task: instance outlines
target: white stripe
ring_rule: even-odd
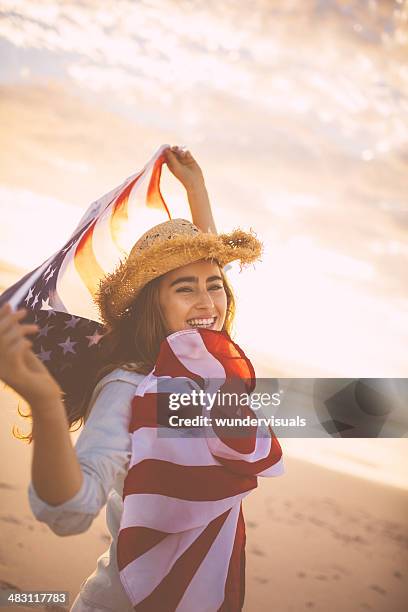
[[[102,213],[98,219],[95,225],[92,237],[92,247],[96,260],[100,266],[106,273],[113,270],[119,263],[121,258],[125,257],[126,253],[120,250],[112,239],[112,235],[110,229],[110,223],[113,207],[112,205]]]
[[[166,459],[164,454],[157,447],[158,436],[156,431],[150,433],[149,438],[143,438],[144,434],[140,434],[133,445],[134,459],[131,464],[132,465],[142,460],[142,456],[149,447],[149,452],[155,453],[154,458],[160,458],[184,465],[194,465],[193,457],[199,453],[202,461],[201,465],[210,465],[210,454],[207,459],[204,445],[198,442],[206,442],[212,454],[230,460],[241,460],[250,463],[255,462],[268,456],[271,448],[271,438],[260,437],[256,439],[254,451],[249,454],[243,454],[235,451],[221,441],[214,433],[212,427],[207,427],[210,433],[204,441],[205,434],[203,429],[203,437],[185,438],[181,429],[172,429],[170,441],[177,437],[177,445],[181,442],[185,445],[186,453],[176,453],[181,455],[178,459],[174,448],[170,448],[174,441],[165,446],[166,439],[161,438],[161,442],[166,455],[171,458]],[[148,393],[167,392],[189,393],[193,387],[199,391],[199,385],[190,379],[183,377],[156,377],[152,372],[145,380],[143,385],[139,385],[136,396],[143,396]],[[135,431],[132,435],[137,435],[138,431],[143,432],[150,428],[144,428]],[[194,337],[202,338],[197,332],[193,331]],[[212,464],[220,465],[218,461]],[[174,411],[175,416],[178,411]]]
[[[168,393],[190,393],[193,389],[199,392],[200,386],[190,378],[179,376],[181,377],[162,376],[158,377],[151,373],[146,377],[143,385],[140,385],[135,395],[136,396],[142,397],[147,394]]]
[[[225,444],[218,438],[210,437],[208,440],[208,445],[212,453],[218,457],[232,461],[236,460],[240,461],[244,461],[249,464],[264,459],[269,455],[271,448],[271,438],[255,438],[255,447],[253,452],[246,454],[236,451]]]
[[[124,509],[121,522],[121,529],[134,526],[147,527],[171,533],[176,533],[206,525],[218,516],[239,502],[251,492],[247,491],[243,493],[220,500],[210,501],[195,501],[183,500],[157,494],[133,494],[125,496]]]
[[[57,291],[67,310],[70,314],[79,316],[98,321],[100,321],[98,310],[92,299],[91,295],[78,273],[74,263],[74,255],[77,242],[67,253],[60,270],[57,280]]]
[[[195,330],[184,330],[181,332],[177,332],[168,337],[167,340],[173,351],[182,364],[192,372],[201,376],[209,383],[206,393],[215,393],[225,381],[225,371],[222,365],[208,350],[204,343],[200,334]],[[257,437],[254,451],[250,454],[243,454],[235,451],[225,444],[217,437],[208,436],[208,445],[212,453],[219,457],[232,460],[240,460],[251,463],[267,457],[270,451],[271,445],[271,438]],[[212,391],[209,387],[213,387]]]
[[[139,173],[135,173],[123,181],[123,183],[106,194],[102,196],[97,200],[90,204],[90,205],[81,218],[78,224],[72,234],[71,238],[78,232],[85,227],[88,222],[98,216],[105,208],[109,203],[115,199],[121,192],[135,177]]]
[[[129,234],[122,239],[128,241],[124,244],[130,250],[135,242],[149,229],[155,225],[160,223],[166,220],[163,210],[155,209],[147,207],[147,195],[148,189],[152,175],[153,164],[155,160],[152,160],[151,167],[147,169],[145,173],[140,177],[135,186],[130,192],[128,202],[128,218]]]
[[[192,438],[182,437],[184,432],[177,430],[171,433],[175,437],[158,439],[156,428],[142,427],[131,434],[132,440],[132,455],[129,468],[145,459],[152,459],[166,461],[179,465],[188,466],[208,466],[221,465],[212,455],[209,449],[205,438]]]
[[[279,476],[283,474],[284,474],[284,468],[283,457],[281,457],[278,462],[263,471],[258,473],[257,476],[264,477],[270,477]]]
[[[143,173],[153,166],[154,163],[168,145],[164,144],[159,147],[144,167],[141,172],[138,172],[125,179],[120,185],[101,197],[90,205],[83,215],[80,221],[72,234],[72,237],[92,219],[99,215],[112,200],[117,198],[118,195],[129,185],[131,181],[135,179],[138,174]]]
[[[169,572],[177,560],[201,534],[207,526],[203,526],[180,533],[170,534],[154,547],[127,565],[124,569],[120,571],[120,578],[129,597],[133,606],[147,597],[160,583]]]
[[[134,238],[130,247],[131,248],[136,240],[151,227],[164,221],[163,216],[163,211],[156,209],[147,208],[147,192],[151,177],[153,168],[156,161],[162,153],[165,148],[169,146],[165,144],[160,147],[152,158],[146,165],[143,171],[143,175],[137,183],[138,187],[132,190],[129,199],[128,210],[129,208],[129,227],[133,228],[132,235],[129,239]]]
[[[202,377],[207,382],[206,393],[214,393],[225,383],[225,371],[222,365],[208,350],[205,345],[199,332],[195,330],[184,330],[175,333],[167,337],[167,341],[177,358],[189,371]]]
[[[101,214],[96,223],[92,238],[92,246],[96,259],[104,271],[109,272],[116,268],[121,259],[125,259],[137,240],[146,230],[163,221],[163,211],[147,209],[147,190],[151,177],[152,167],[139,176],[137,181],[131,190],[128,198],[127,217],[123,222],[114,241],[111,230],[111,221],[115,206],[118,198]]]
[[[240,508],[240,504],[236,504],[232,509],[213,544],[192,579],[186,591],[177,608],[177,612],[213,612],[219,609],[223,602],[225,597],[225,585],[227,578],[230,558],[232,553],[235,537]]]
[[[57,291],[67,310],[71,314],[91,319],[96,321],[100,321],[99,313],[90,293],[77,272],[73,260],[77,242],[66,255],[57,282]],[[91,205],[83,217],[78,227],[84,226],[85,223],[102,212],[116,190],[113,190]],[[103,250],[98,237],[98,254],[103,262],[102,269],[106,272],[111,272],[119,261],[115,257],[111,260],[112,250],[106,258],[101,254]],[[135,227],[140,234],[144,231],[139,210],[130,226],[129,236],[132,242],[129,248],[133,245],[138,236],[135,237]],[[163,145],[156,152],[142,171],[150,175],[153,165],[167,145]],[[138,173],[136,173],[124,181],[117,191],[118,195]],[[155,214],[149,211],[149,228],[155,220]],[[143,206],[146,211],[146,189],[145,194],[142,198]],[[108,219],[104,217],[104,222],[109,226]],[[112,240],[110,236],[107,242],[112,245]],[[160,213],[160,220],[163,221],[163,213]],[[120,250],[116,252],[120,257]],[[109,208],[113,207],[113,202]],[[78,232],[77,228],[74,233]]]

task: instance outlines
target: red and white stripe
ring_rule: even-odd
[[[162,154],[167,145],[162,145],[141,171],[129,177],[120,185],[91,204],[81,219],[64,248],[60,249],[45,262],[19,282],[13,293],[9,292],[7,300],[15,309],[27,294],[29,290],[52,270],[50,283],[46,280],[35,291],[45,291],[48,308],[100,322],[99,314],[93,300],[100,281],[106,274],[112,272],[122,260],[126,258],[134,244],[149,228],[170,218],[170,214],[160,190],[160,181],[162,165],[164,160]]]
[[[220,391],[234,378],[249,381],[249,392],[255,388],[255,376],[251,362],[226,333],[202,329],[190,329],[172,334],[163,341],[155,369],[140,384],[132,404],[132,416],[129,429],[132,441],[132,454],[123,494],[124,506],[117,547],[120,578],[134,609],[139,612],[232,612],[242,609],[245,579],[245,528],[241,505],[242,499],[257,486],[257,476],[277,476],[283,473],[282,452],[278,440],[270,429],[260,437],[256,427],[249,430],[249,437],[232,439],[215,430],[201,429],[201,436],[186,437],[182,429],[167,430],[168,437],[163,437],[164,428],[157,425],[159,404],[173,389],[182,392],[192,388]]]
[[[67,252],[59,271],[56,287],[58,295],[67,312],[71,314],[98,321],[99,315],[93,299],[101,279],[108,273],[113,271],[122,259],[126,258],[137,239],[151,226],[171,218],[160,191],[160,179],[163,160],[162,153],[166,145],[162,145],[141,172],[130,177],[119,187],[92,204],[75,231],[84,226],[84,231]]]

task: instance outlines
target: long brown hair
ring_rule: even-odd
[[[74,407],[65,402],[65,408],[69,425],[69,432],[77,431],[83,424],[87,417],[91,397],[96,384],[105,376],[119,367],[146,375],[154,368],[159,352],[161,343],[167,335],[164,316],[160,305],[159,294],[159,286],[163,275],[147,283],[140,292],[125,317],[121,318],[116,326],[106,332],[102,339],[105,365],[99,369],[89,382],[84,392],[82,400]],[[233,292],[224,272],[220,266],[220,271],[227,299],[227,309],[223,329],[231,336],[235,310],[235,300]],[[13,436],[31,443],[32,439],[32,433],[24,435],[14,425]],[[18,406],[19,415],[25,418],[31,418],[31,413],[23,413]]]

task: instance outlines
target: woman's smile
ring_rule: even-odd
[[[214,329],[217,319],[216,315],[212,317],[197,317],[186,321],[191,327],[198,327],[210,329]]]
[[[171,271],[164,275],[160,284],[160,305],[165,322],[167,335],[185,329],[198,328],[222,331],[227,313],[227,297],[219,266],[216,262],[205,260],[200,260]]]

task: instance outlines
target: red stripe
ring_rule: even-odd
[[[180,602],[194,575],[207,554],[231,511],[229,510],[224,513],[212,521],[194,542],[178,559],[173,566],[171,570],[149,596],[134,607],[135,612],[174,612]]]
[[[225,588],[225,595],[224,602],[217,612],[237,612],[241,610],[244,604],[245,592],[245,546],[246,540],[245,525],[241,503],[237,524],[233,548],[229,563],[228,572]]]
[[[132,414],[129,426],[129,433],[132,433],[138,429],[144,427],[156,428],[160,424],[164,425],[168,424],[168,413],[175,414],[169,410],[169,393],[147,393],[143,396],[135,396],[132,401]]]
[[[170,346],[167,340],[162,342],[162,343],[156,365],[154,371],[154,375],[158,377],[162,376],[179,377],[186,377],[191,379],[197,383],[202,389],[204,386],[204,380],[198,375],[187,369],[177,357]]]
[[[164,209],[167,214],[169,219],[171,219],[171,216],[163,197],[160,188],[160,182],[162,166],[164,159],[162,155],[155,161],[153,168],[147,192],[146,200],[147,206],[152,208],[159,209]]]
[[[213,330],[206,330],[198,329],[199,332],[208,351],[218,359],[222,364],[226,373],[226,380],[220,390],[220,395],[226,397],[225,393],[235,393],[239,396],[243,394],[248,395],[255,389],[255,373],[251,362],[239,346],[233,342],[226,331],[221,333]],[[213,429],[222,442],[234,451],[243,454],[250,454],[255,451],[257,426],[242,427],[218,426],[213,419]],[[215,403],[211,412],[212,418],[244,418],[248,416],[256,418],[255,413],[246,405],[241,406],[238,401],[239,414],[234,408],[227,405],[220,406]]]
[[[112,240],[120,250],[123,250],[119,240],[122,233],[126,228],[128,221],[128,208],[129,196],[133,188],[143,173],[142,171],[138,176],[133,179],[129,185],[121,192],[117,198],[113,208],[110,220],[110,231]]]
[[[158,544],[169,534],[169,533],[149,528],[136,526],[121,529],[118,536],[117,547],[117,555],[119,571],[125,568],[132,561],[145,553]]]
[[[74,257],[74,264],[78,273],[91,295],[94,295],[97,291],[100,279],[105,275],[104,271],[97,261],[93,251],[92,242],[93,232],[97,219],[95,219],[88,228],[81,238],[76,247]]]
[[[254,462],[250,462],[243,460],[232,460],[224,458],[214,454],[214,457],[227,468],[235,473],[242,475],[255,475],[272,466],[280,460],[282,456],[282,450],[278,440],[274,434],[271,428],[269,428],[271,439],[270,449],[267,456]]]
[[[124,484],[123,496],[135,494],[157,494],[190,501],[217,501],[249,491],[257,487],[257,478],[253,476],[244,476],[231,473],[222,466],[188,466],[180,465],[166,461],[154,459],[146,459],[134,465],[129,471]]]
[[[208,351],[220,361],[225,370],[227,379],[238,378],[248,381],[249,385],[248,393],[254,390],[256,381],[255,372],[252,363],[239,346],[234,343],[226,331],[220,332],[212,330],[198,329],[204,343]]]
[[[256,418],[256,415],[252,409],[244,403],[244,399],[248,398],[249,393],[247,382],[238,377],[226,381],[220,389],[220,395],[216,399],[220,396],[224,405],[220,405],[216,400],[210,413],[212,420],[214,432],[220,440],[235,452],[243,454],[250,454],[254,452],[256,444],[257,425],[253,426],[247,426],[239,425],[235,426],[225,425],[217,425],[216,419],[232,419],[237,418],[242,419],[247,417]],[[232,406],[229,406],[228,394],[236,394],[238,400],[236,405],[232,399]]]
[[[132,401],[132,412],[129,427],[129,434],[143,427],[157,428],[159,426],[175,429],[170,425],[169,418],[173,415],[183,418],[190,418],[201,415],[202,410],[200,406],[194,406],[182,407],[176,411],[170,410],[169,406],[170,404],[169,393],[147,393],[143,396],[135,396]]]

